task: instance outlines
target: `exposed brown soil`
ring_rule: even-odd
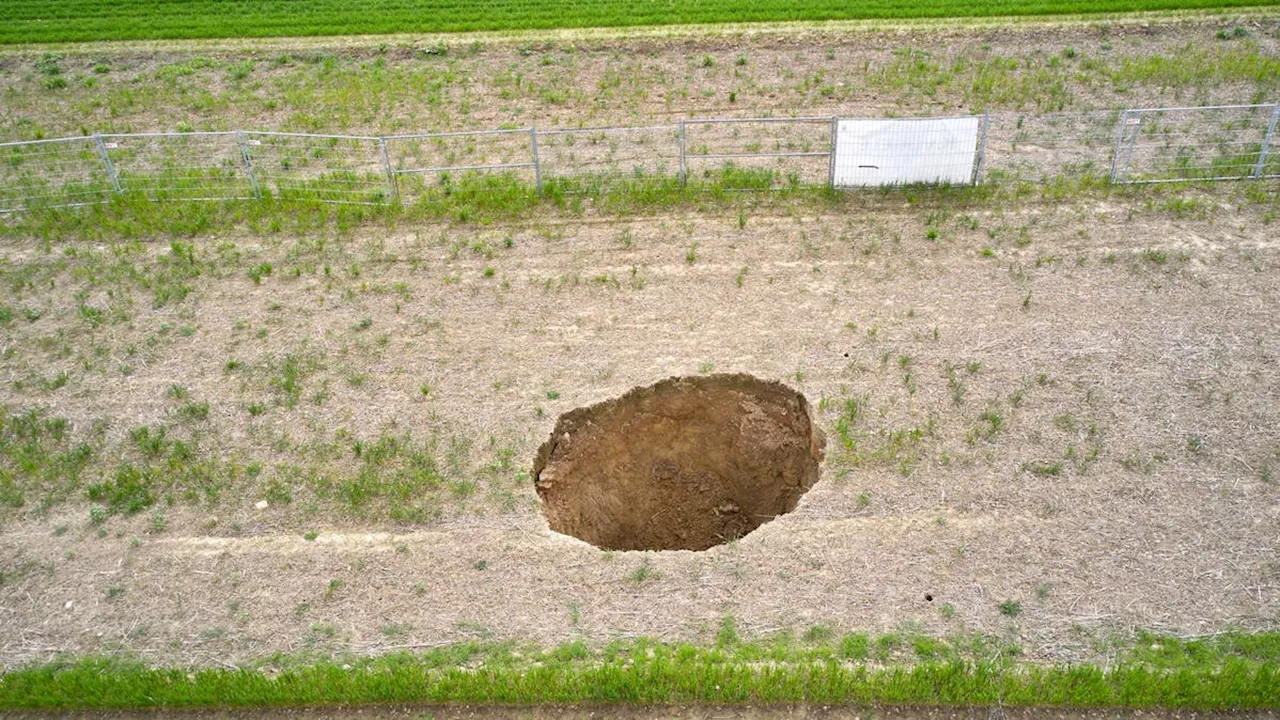
[[[564,414],[538,453],[532,473],[551,528],[609,550],[701,550],[742,537],[779,515],[790,512],[817,480],[826,438],[811,422],[805,397],[781,383],[763,381],[746,374],[723,374],[699,377],[673,377],[651,386],[635,389],[621,397]]]

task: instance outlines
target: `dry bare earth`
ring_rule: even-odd
[[[1235,626],[1273,629],[1280,620],[1277,268],[1275,229],[1240,186],[1202,193],[940,210],[907,205],[903,194],[829,213],[779,209],[685,213],[625,219],[547,215],[504,227],[423,226],[295,233],[265,227],[190,240],[202,271],[186,297],[159,305],[144,281],[167,261],[169,239],[95,246],[15,240],[0,250],[0,302],[16,313],[4,330],[3,404],[10,413],[39,407],[98,449],[84,484],[111,477],[120,462],[143,463],[130,432],[162,425],[228,485],[154,510],[91,525],[83,488],[41,516],[37,492],[20,511],[7,510],[0,542],[0,662],[8,667],[60,653],[129,650],[152,662],[228,664],[279,651],[373,652],[477,638],[599,641],[636,635],[707,640],[727,613],[748,636],[828,622],[842,630],[992,633],[1021,644],[1030,657],[1107,659],[1107,638],[1145,628],[1197,635]],[[1041,87],[1063,86],[1067,109],[1273,96],[1277,75],[1222,83],[1211,73],[1176,88],[1159,71],[1131,84],[1079,65],[1165,57],[1208,68],[1276,49],[1263,22],[1247,43],[1218,43],[1211,25],[872,35],[823,41],[791,37],[637,41],[566,51],[501,43],[442,59],[391,48],[386,72],[449,80],[438,96],[372,80],[374,50],[348,50],[335,64],[260,65],[238,85],[224,63],[156,84],[154,74],[191,53],[68,54],[65,74],[88,76],[98,60],[113,66],[94,89],[73,83],[59,95],[28,76],[35,55],[6,55],[4,121],[14,134],[164,129],[177,117],[198,126],[381,131],[518,123],[618,122],[731,112],[862,112],[973,107],[974,58],[1017,57],[1002,105],[1033,108]],[[782,380],[805,392],[831,438],[822,477],[795,512],[734,543],[701,553],[604,553],[548,531],[526,472],[559,413],[671,375],[716,371]],[[434,460],[440,487],[401,499],[344,497],[333,489],[368,468],[367,449],[408,434],[407,446]],[[917,58],[893,50],[931,47],[941,68],[968,63],[932,93],[890,80]],[[836,423],[851,399],[862,408],[844,443]],[[732,105],[723,92],[737,71],[751,73]],[[297,371],[293,395],[279,384],[291,356]],[[1022,603],[1016,618],[998,612],[1005,599]],[[207,420],[182,408],[208,402]],[[1069,45],[1082,55],[1049,65]]]
[[[843,629],[994,633],[1019,643],[1035,659],[1106,656],[1105,638],[1142,628],[1190,634],[1275,626],[1280,595],[1277,412],[1277,252],[1273,229],[1216,195],[1200,198],[1212,219],[1180,219],[1137,200],[980,210],[963,217],[892,206],[870,214],[758,217],[679,215],[627,221],[548,219],[473,233],[448,227],[358,232],[327,244],[328,279],[315,257],[298,280],[284,272],[303,239],[241,235],[197,240],[197,257],[212,258],[219,246],[239,269],[267,260],[282,270],[255,285],[243,270],[205,273],[183,303],[154,310],[140,293],[126,323],[88,330],[75,305],[90,257],[47,256],[34,244],[4,248],[6,266],[44,266],[57,288],[8,296],[6,303],[40,305],[43,317],[9,327],[8,378],[69,372],[65,388],[5,390],[9,410],[40,406],[84,435],[99,417],[107,455],[127,446],[130,428],[165,423],[217,460],[265,467],[210,506],[179,501],[158,533],[148,515],[112,519],[98,538],[80,501],[56,507],[46,519],[11,520],[0,540],[7,563],[0,655],[8,666],[66,651],[130,650],[153,662],[235,663],[277,650],[375,651],[481,637],[555,641],[647,635],[705,640],[730,612],[748,635],[829,622]],[[664,377],[715,369],[785,380],[804,391],[833,435],[822,478],[795,511],[733,544],[698,553],[605,553],[547,530],[524,470],[559,413]],[[435,439],[449,487],[429,497],[444,519],[426,524],[392,522],[378,503],[352,510],[315,495],[304,471],[354,474],[353,442],[405,431]],[[310,353],[316,363],[299,404],[252,417],[245,408],[264,397],[264,383],[223,370],[231,355],[259,368],[288,353]],[[846,399],[866,397],[856,453],[841,449],[834,423]],[[207,421],[178,420],[170,384],[211,405]],[[272,480],[290,486],[291,505],[253,508]],[[187,338],[173,331],[130,360],[125,353],[165,324],[195,328]],[[71,357],[39,349],[50,334],[71,345]],[[1018,617],[1000,615],[997,602],[1020,600]],[[84,301],[110,303],[98,287]]]

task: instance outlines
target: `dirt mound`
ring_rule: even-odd
[[[605,549],[628,550],[686,549],[701,550],[744,536],[765,522],[793,510],[803,494],[817,481],[825,440],[821,431],[812,424],[806,399],[788,386],[742,374],[670,378],[648,387],[634,389],[619,398],[564,414],[537,454],[532,474],[551,528]]]

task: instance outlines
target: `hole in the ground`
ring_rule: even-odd
[[[550,438],[540,447],[532,471],[550,528],[607,550],[704,549],[745,536],[759,526],[791,510],[818,479],[825,439],[810,417],[808,403],[802,395],[785,385],[739,374],[672,378],[593,406],[576,409],[560,417]]]

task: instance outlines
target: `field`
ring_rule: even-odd
[[[1266,181],[1133,188],[1088,182],[833,193],[822,189],[734,192],[708,182],[538,197],[526,188],[495,198],[451,195],[430,206],[334,208],[305,202],[152,203],[123,197],[102,208],[18,213],[0,220],[0,668],[0,707],[275,705],[348,702],[933,703],[1107,707],[1276,708],[1280,657],[1280,302],[1279,185]],[[3,139],[176,128],[371,132],[638,123],[711,115],[1105,111],[1122,106],[1274,101],[1280,90],[1280,20],[1264,13],[1223,21],[1028,24],[1010,28],[828,32],[451,43],[270,41],[223,50],[92,45],[57,52],[23,47],[0,54]],[[784,383],[805,394],[828,441],[819,481],[792,512],[708,551],[604,551],[549,530],[529,473],[560,414],[672,376],[741,372]]]
[[[336,0],[292,0],[271,2],[264,0],[152,0],[130,4],[98,0],[14,0],[6,5],[6,23],[0,31],[0,44],[189,38],[223,38],[426,33],[685,24],[1056,15],[1271,6],[1276,0],[1004,0],[985,2],[974,0],[928,0],[906,3],[896,0],[798,2],[794,0],[717,0],[713,2],[668,2],[616,0],[592,0],[567,5],[546,0],[502,0],[486,2],[462,2],[458,0],[371,0],[356,6]]]

